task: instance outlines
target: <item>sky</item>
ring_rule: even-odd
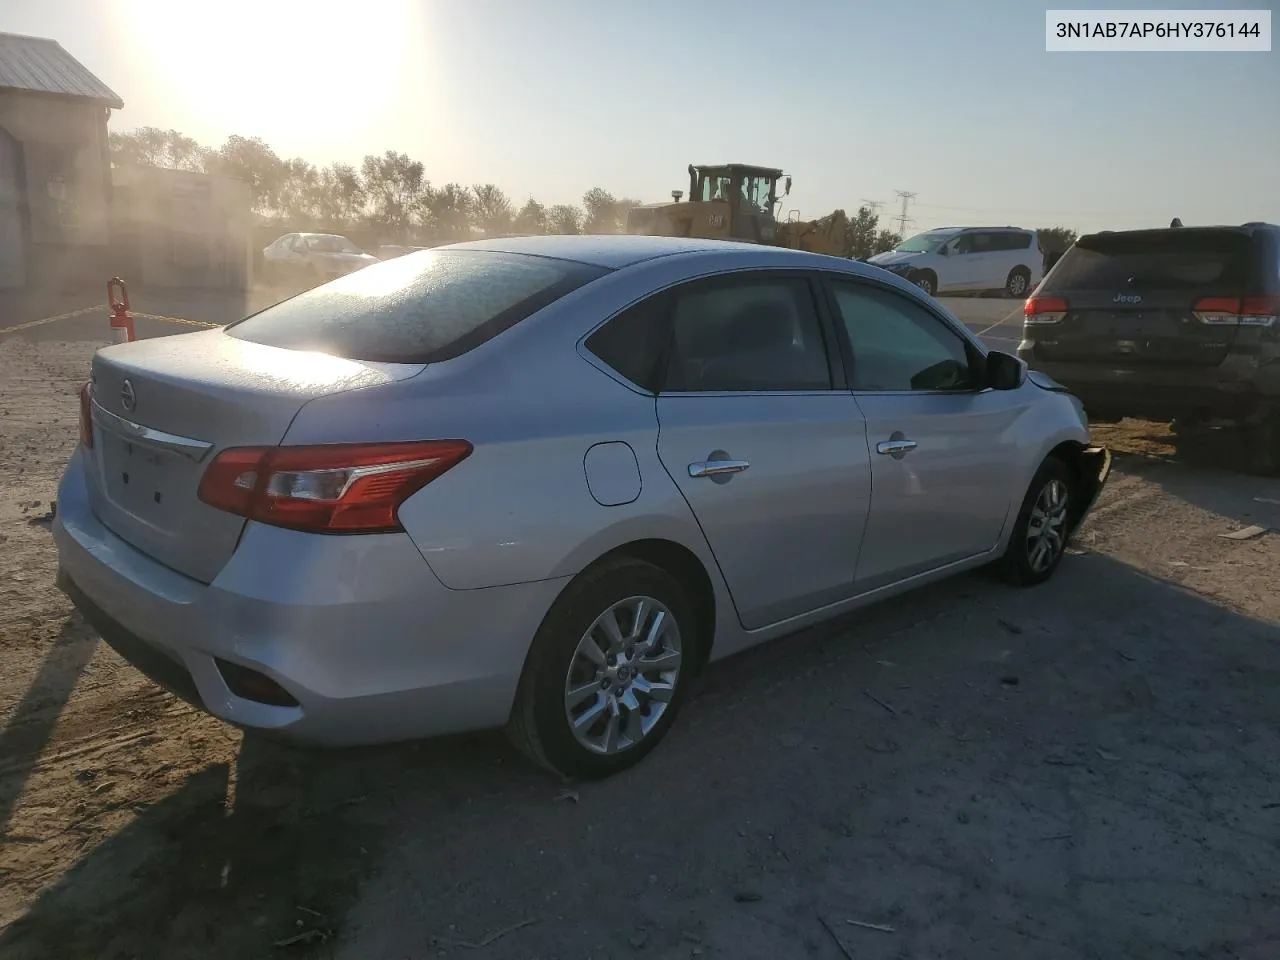
[[[233,133],[261,137],[280,154],[322,164],[395,149],[422,161],[432,183],[497,183],[517,202],[576,203],[591,186],[654,203],[687,186],[687,163],[743,162],[785,168],[794,186],[783,207],[808,219],[878,200],[883,220],[901,211],[897,191],[912,191],[907,233],[944,225],[1066,226],[1081,230],[1161,226],[1177,215],[1185,224],[1280,220],[1280,45],[1268,53],[1046,53],[1044,4],[1013,0],[792,0],[788,3],[640,0],[0,0],[0,30],[54,38],[125,100],[110,128],[171,127],[213,146]],[[1179,7],[1237,9],[1250,3],[1201,0]],[[1277,0],[1253,0],[1252,7],[1274,11]]]

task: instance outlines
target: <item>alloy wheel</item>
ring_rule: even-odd
[[[1037,497],[1028,520],[1026,539],[1027,559],[1032,571],[1042,573],[1054,564],[1065,547],[1068,504],[1068,489],[1062,480],[1055,478],[1047,482]]]
[[[658,723],[672,699],[681,676],[682,648],[679,627],[669,608],[653,597],[635,596],[614,603],[593,622],[576,646],[565,680],[564,707],[574,737],[582,746],[596,754],[611,755],[630,749],[644,740]]]

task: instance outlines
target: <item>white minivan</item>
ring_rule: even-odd
[[[1024,298],[1042,278],[1044,257],[1036,231],[1011,227],[951,227],[940,228],[913,236],[887,252],[870,257],[867,262],[908,279],[929,294],[970,293],[1001,291],[1014,298]]]

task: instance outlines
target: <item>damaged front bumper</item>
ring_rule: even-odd
[[[1100,446],[1091,446],[1079,451],[1077,462],[1079,481],[1084,495],[1082,505],[1073,518],[1072,529],[1077,528],[1088,515],[1094,506],[1109,476],[1112,466],[1112,455],[1107,448]]]

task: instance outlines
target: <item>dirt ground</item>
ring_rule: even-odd
[[[76,394],[96,343],[91,337],[56,341],[52,324],[37,338],[0,335],[0,956],[3,960],[304,957],[370,960],[455,956],[498,958],[1001,958],[1277,958],[1280,941],[1280,533],[1233,541],[1221,535],[1254,524],[1280,528],[1280,483],[1187,463],[1164,428],[1128,422],[1096,431],[1120,453],[1116,474],[1056,579],[1035,591],[1013,591],[971,574],[778,642],[713,667],[671,738],[641,767],[599,785],[561,785],[526,766],[494,734],[372,750],[310,753],[248,739],[158,691],[101,645],[56,589],[48,512],[59,472],[75,442]]]

